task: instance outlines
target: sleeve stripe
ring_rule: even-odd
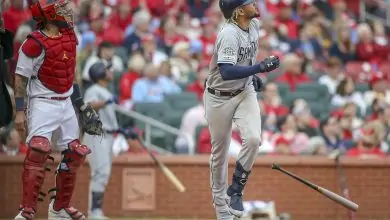
[[[235,62],[227,61],[217,61],[217,64],[230,64],[235,65],[236,63]]]

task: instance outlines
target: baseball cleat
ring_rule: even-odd
[[[54,198],[49,204],[48,217],[49,220],[87,220],[87,219],[81,212],[76,209],[72,207],[65,208],[61,209],[58,211],[54,210],[53,206],[54,202]]]
[[[29,208],[21,208],[19,213],[18,214],[14,219],[15,220],[33,220],[35,215],[35,211],[33,209]]]
[[[109,220],[109,218],[105,216],[104,215],[102,210],[100,209],[95,209],[88,215],[88,219],[91,220]]]
[[[244,213],[244,209],[242,199],[242,194],[233,194],[231,197],[229,207],[229,211],[230,213],[238,218],[240,218],[242,217]]]

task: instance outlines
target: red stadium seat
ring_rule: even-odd
[[[370,64],[362,62],[355,61],[351,61],[347,63],[345,67],[345,72],[346,76],[350,76],[355,82],[360,83],[366,83],[370,77],[373,71],[370,65]]]

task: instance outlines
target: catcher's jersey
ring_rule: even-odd
[[[104,130],[109,130],[111,131],[116,130],[119,128],[115,112],[115,108],[113,104],[109,104],[102,108],[96,113],[98,113],[103,126],[102,126]],[[108,89],[101,86],[97,84],[94,84],[86,90],[84,97],[84,102],[87,103],[95,101],[102,101],[114,99],[112,94]]]
[[[222,91],[232,91],[244,88],[252,82],[252,76],[243,79],[233,80],[223,80],[219,71],[218,64],[221,63],[226,63],[236,65],[248,66],[253,65],[256,61],[260,24],[258,19],[252,19],[249,26],[249,31],[243,30],[234,23],[225,23],[218,34],[211,62],[209,67],[210,71],[207,81],[207,86]]]
[[[22,50],[19,50],[19,55],[18,59],[15,73],[23,76],[29,79],[29,81],[26,89],[28,97],[32,98],[35,97],[70,97],[73,92],[73,86],[65,93],[59,94],[45,87],[42,83],[38,78],[38,72],[40,68],[44,61],[45,53],[43,49],[39,56],[35,58],[31,58],[26,55]]]

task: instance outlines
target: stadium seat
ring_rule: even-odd
[[[290,88],[288,84],[282,83],[277,83],[278,87],[279,95],[282,97],[286,96],[286,94],[288,94],[290,90]]]
[[[163,120],[163,122],[171,126],[176,128],[180,128],[181,122],[184,112],[182,111],[174,111],[170,110],[165,113]]]
[[[373,70],[371,66],[367,63],[355,61],[351,61],[347,63],[345,67],[345,72],[346,76],[350,76],[355,82],[362,83],[367,82],[368,79]]]
[[[327,86],[319,84],[320,83],[315,82],[313,83],[308,83],[298,84],[296,88],[297,93],[298,92],[302,91],[303,92],[309,92],[316,93],[317,97],[321,99],[324,99],[329,97],[329,92]]]
[[[284,100],[283,100],[285,105],[287,106],[291,106],[294,101],[294,100],[302,98],[308,102],[314,101],[318,101],[318,97],[317,94],[309,91],[297,91],[293,93],[291,93],[286,95]]]
[[[370,90],[369,85],[366,83],[359,83],[355,85],[355,90],[359,92],[363,93],[369,90]]]
[[[312,115],[317,118],[322,118],[328,115],[329,113],[329,111],[328,102],[320,101],[310,101],[308,103],[310,107]]]
[[[139,103],[135,104],[135,111],[139,113],[157,120],[162,121],[165,115],[166,114],[164,113],[169,111],[169,108],[166,103]],[[145,126],[144,123],[140,122],[141,121],[136,121],[136,125],[142,129],[144,129]]]
[[[164,102],[165,102],[167,106],[168,104],[170,109],[179,110],[186,110],[196,105],[200,102],[196,94],[195,93],[185,92],[181,92],[183,93],[175,94],[170,94],[165,96],[165,98]]]

